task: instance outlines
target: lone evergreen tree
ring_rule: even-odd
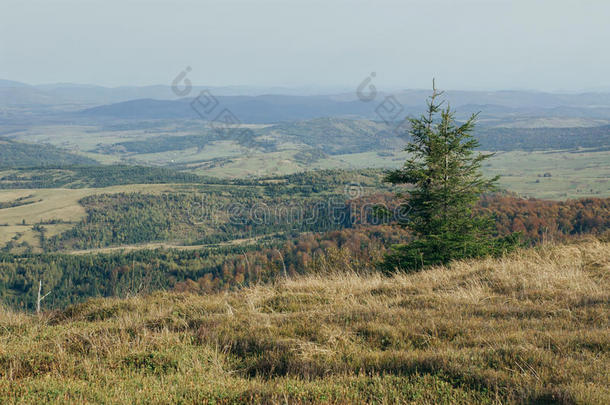
[[[433,81],[433,92],[427,103],[427,113],[416,119],[411,119],[411,140],[406,147],[409,157],[402,168],[389,172],[385,180],[394,184],[406,184],[414,186],[405,201],[410,210],[407,219],[399,221],[400,225],[405,226],[413,232],[415,239],[408,244],[395,246],[386,257],[384,268],[389,271],[402,270],[415,270],[427,265],[444,264],[454,259],[484,256],[515,244],[514,237],[501,239],[492,237],[493,223],[491,218],[473,215],[473,209],[482,194],[494,189],[497,178],[485,178],[481,172],[482,162],[493,155],[475,152],[479,144],[472,134],[477,116],[473,114],[465,123],[458,125],[449,106],[441,109],[443,102],[437,100],[444,93],[437,91]]]

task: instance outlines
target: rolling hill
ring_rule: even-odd
[[[268,95],[264,96],[217,96],[218,106],[210,113],[197,113],[191,105],[194,99],[166,100],[140,99],[86,109],[77,114],[81,117],[105,119],[193,119],[201,118],[210,121],[215,120],[222,110],[227,109],[243,123],[269,123],[286,121],[301,120],[330,116],[372,116],[373,109],[371,105],[357,101],[335,101],[328,97],[320,96],[297,96]]]
[[[274,151],[283,144],[300,145],[300,147],[313,148],[329,155],[359,153],[373,151],[398,150],[404,145],[408,137],[404,131],[398,132],[390,125],[378,121],[358,119],[335,118],[320,118],[281,123],[244,130],[217,131],[206,127],[197,130],[198,134],[192,134],[183,136],[170,134],[99,146],[94,152],[109,154],[118,152],[137,154],[177,151],[195,147],[201,149],[215,141],[235,141],[243,145],[248,145]],[[580,148],[603,151],[610,149],[610,125],[593,127],[543,128],[520,128],[480,127],[475,130],[475,135],[480,141],[480,149],[492,151],[505,151],[576,150]],[[155,103],[160,108],[164,108],[164,102]],[[124,114],[129,114],[127,107]],[[153,107],[150,114],[155,114]]]
[[[82,165],[92,165],[99,164],[95,160],[74,154],[50,145],[29,144],[0,138],[0,168],[24,167],[59,166]]]

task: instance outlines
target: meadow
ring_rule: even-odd
[[[583,150],[581,151],[541,151],[527,152],[521,151],[499,152],[483,170],[489,175],[500,175],[499,186],[517,193],[526,197],[531,197],[555,200],[564,200],[570,198],[580,198],[593,196],[604,197],[610,195],[610,151],[596,152]]]
[[[589,238],[564,245],[546,244],[530,250],[521,250],[504,258],[454,262],[448,267],[431,268],[421,272],[387,277],[351,268],[349,261],[337,263],[326,271],[243,288],[234,292],[200,295],[161,292],[122,299],[114,298],[96,299],[38,316],[0,309],[0,403],[326,403],[499,404],[528,403],[605,404],[610,401],[608,326],[610,243]]]
[[[406,154],[400,150],[405,144],[405,138],[397,136],[386,124],[363,119],[320,118],[310,120],[269,124],[243,124],[246,135],[242,137],[232,129],[221,133],[211,130],[209,122],[194,120],[148,120],[95,122],[87,125],[34,125],[11,134],[11,139],[39,143],[43,142],[67,149],[76,154],[76,158],[89,158],[104,164],[121,164],[169,167],[189,173],[226,179],[250,178],[285,175],[319,169],[336,169],[355,170],[367,168],[389,169],[399,167],[405,160]],[[610,127],[602,121],[589,120],[585,122],[551,118],[523,122],[512,116],[502,127],[491,127],[489,121],[476,130],[483,150],[496,151],[496,156],[483,168],[487,175],[501,175],[499,186],[527,197],[561,200],[572,198],[610,196],[610,151],[608,145]]]
[[[47,238],[57,235],[70,229],[86,216],[85,208],[78,202],[85,197],[100,194],[113,194],[125,192],[143,192],[150,194],[172,191],[171,186],[160,184],[145,184],[143,185],[128,185],[99,188],[64,189],[24,189],[0,190],[0,202],[14,201],[19,198],[28,197],[30,204],[10,208],[0,209],[0,244],[4,245],[11,240],[16,245],[25,242],[36,251],[40,251],[40,232],[35,228],[34,224],[44,224]]]

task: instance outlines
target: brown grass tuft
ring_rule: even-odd
[[[163,293],[127,299],[95,299],[40,318],[0,309],[0,402],[78,402],[145,403],[153,402],[218,403],[491,403],[610,403],[610,343],[608,311],[610,300],[610,243],[588,240],[565,245],[546,245],[498,259],[458,262],[418,273],[387,278],[377,274],[361,275],[336,271],[326,275],[312,275],[226,293],[204,296]]]

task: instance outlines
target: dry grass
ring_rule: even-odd
[[[420,273],[387,278],[377,275],[360,276],[339,271],[335,274],[310,276],[216,295],[200,296],[161,293],[126,300],[96,299],[41,318],[0,310],[0,402],[211,403],[259,402],[276,403],[610,403],[609,356],[610,337],[608,324],[610,244],[592,240],[522,251],[503,259],[454,263],[450,268],[435,268]]]

